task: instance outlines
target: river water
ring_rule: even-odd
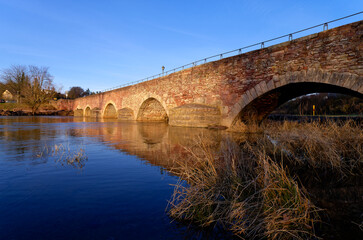
[[[193,139],[200,135],[207,136],[211,141],[220,142],[221,133],[215,130],[179,128],[172,128],[164,124],[108,121],[104,120],[99,121],[67,117],[0,117],[0,239],[211,239],[228,238],[228,236],[217,236],[211,231],[204,231],[192,228],[174,221],[167,216],[165,209],[173,191],[173,185],[179,179],[166,171],[174,154],[178,154],[186,146],[193,144]],[[78,154],[80,161],[72,160]]]
[[[173,191],[173,186],[179,179],[168,172],[175,164],[175,160],[186,154],[186,148],[192,148],[200,137],[216,150],[226,138],[226,132],[199,128],[170,127],[162,123],[121,122],[116,120],[101,120],[67,117],[0,117],[0,240],[41,239],[104,239],[108,240],[125,239],[233,239],[228,233],[211,229],[198,229],[192,226],[174,221],[166,214],[166,208]],[[349,237],[349,228],[345,228],[337,216],[337,225],[331,225],[329,229],[339,229],[340,235],[351,239],[360,239],[361,232]],[[342,207],[341,202],[334,204],[328,202],[323,208],[329,208],[332,213]],[[239,134],[236,141],[248,136]],[[350,223],[348,215],[344,221]]]

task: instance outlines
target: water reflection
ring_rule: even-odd
[[[63,123],[69,123],[73,122],[73,118],[48,117],[50,118],[40,117],[0,117],[0,141],[5,142],[1,146],[1,151],[17,157],[13,158],[7,159],[5,160],[14,160],[19,162],[32,160],[32,164],[46,163],[47,159],[44,158],[40,159],[34,157],[41,151],[44,146],[56,144],[57,138],[62,135],[64,131],[64,127]]]
[[[107,239],[109,232],[121,236],[127,231],[128,239],[147,238],[151,234],[139,236],[141,228],[150,232],[157,233],[168,231],[171,239],[175,238],[220,239],[224,237],[214,235],[213,231],[203,231],[186,229],[184,225],[170,224],[170,219],[159,217],[158,224],[154,224],[156,218],[164,214],[166,201],[171,195],[175,177],[165,173],[176,165],[174,159],[183,160],[189,149],[193,149],[195,154],[198,150],[197,144],[200,139],[217,152],[226,138],[239,142],[260,136],[226,133],[225,131],[196,128],[171,127],[163,123],[122,122],[115,120],[100,120],[66,117],[0,117],[0,179],[0,211],[3,215],[3,221],[0,220],[0,239],[16,239],[9,237],[11,233],[24,234],[23,239],[56,239],[51,235],[58,232],[59,239],[88,239],[97,237],[82,234],[98,233],[98,239]],[[169,181],[164,184],[160,179],[160,175]],[[21,167],[21,165],[31,164],[33,168]],[[74,169],[88,169],[85,171],[74,171]],[[161,168],[156,169],[148,165],[154,165]],[[95,223],[102,227],[93,228]],[[12,230],[4,231],[9,225]],[[56,217],[48,215],[54,212]],[[25,202],[16,206],[17,202]],[[35,225],[37,232],[31,227]],[[28,227],[28,232],[22,229]],[[34,233],[29,238],[28,233]],[[321,191],[315,194],[322,195]],[[150,223],[149,228],[144,226]],[[44,234],[42,238],[37,235]],[[39,153],[45,154],[39,157]],[[48,232],[43,231],[48,228]]]
[[[91,137],[113,148],[147,161],[148,163],[168,169],[173,166],[173,159],[177,159],[180,155],[186,152],[186,149],[195,147],[197,142],[201,138],[210,145],[214,146],[216,150],[218,149],[222,138],[222,132],[217,130],[210,130],[198,128],[191,128],[171,127],[163,123],[149,123],[127,122],[112,122],[96,123],[94,122],[82,128],[72,129],[69,130],[69,135],[77,137]]]
[[[8,117],[6,118],[0,118],[0,139],[7,142],[3,147],[9,152],[17,155],[16,161],[25,161],[31,159],[35,162],[47,162],[47,158],[38,159],[34,159],[35,156],[44,150],[44,146],[53,146],[60,143],[69,146],[69,142],[62,142],[59,136],[66,136],[70,137],[80,145],[84,144],[84,139],[92,139],[105,144],[108,146],[147,161],[148,163],[168,169],[172,167],[174,163],[173,159],[181,158],[179,156],[187,153],[186,149],[191,149],[195,147],[200,139],[217,151],[220,145],[227,133],[219,130],[211,130],[200,128],[171,127],[164,123],[123,122],[115,120],[105,119],[98,120],[87,118],[57,117]],[[77,144],[72,142],[71,147],[73,147],[72,151],[77,151]],[[241,134],[237,136],[241,138]]]
[[[101,120],[96,122],[89,119],[62,117],[7,117],[5,118],[0,118],[0,140],[7,143],[2,145],[3,151],[17,156],[16,161],[27,161],[32,160],[33,163],[46,163],[49,155],[37,158],[33,158],[42,152],[47,151],[58,144],[64,144],[64,146],[69,146],[69,142],[62,142],[61,136],[67,136],[72,137],[71,151],[77,151],[75,141],[82,145],[82,139],[92,139],[119,150],[130,155],[134,155],[152,164],[167,168],[172,167],[172,161],[169,159],[174,159],[186,150],[186,148],[192,148],[202,135],[204,140],[218,149],[222,136],[220,131],[195,128],[170,127],[166,124],[162,123],[153,123],[121,122],[113,120]],[[63,160],[63,165],[67,162]],[[70,160],[69,163],[75,163]]]
[[[193,129],[173,128],[161,123],[152,123],[120,122],[112,120],[95,121],[90,119],[59,117],[0,117],[0,211],[2,215],[0,222],[0,239],[191,239],[220,239],[225,237],[214,236],[212,231],[202,231],[190,229],[184,225],[178,225],[166,216],[165,211],[166,204],[173,190],[173,186],[177,181],[177,177],[166,174],[165,170],[173,166],[173,157],[185,152],[185,148],[194,146],[194,140],[202,134],[217,146],[221,143],[221,132],[202,129]],[[84,149],[85,158],[76,158],[79,149]]]

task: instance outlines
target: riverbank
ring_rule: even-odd
[[[50,104],[45,104],[41,105],[39,109],[33,114],[31,110],[26,104],[20,103],[1,103],[0,106],[0,116],[53,116],[72,116],[74,115],[73,111],[63,110],[59,110],[53,105],[49,103]]]
[[[331,121],[340,122],[344,122],[350,120],[351,120],[357,123],[363,123],[363,115],[315,115],[317,116],[309,115],[299,115],[279,114],[272,114],[267,117],[267,119],[275,121],[295,121],[304,123],[305,122],[317,122],[315,121],[324,122]]]
[[[11,110],[2,110],[1,108],[0,112],[0,116],[73,116],[73,111],[59,110],[40,110],[33,114],[31,111],[27,110],[15,110],[17,109]]]

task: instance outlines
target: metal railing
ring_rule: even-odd
[[[147,81],[174,73],[177,71],[183,70],[189,67],[192,67],[209,62],[213,59],[213,61],[221,59],[226,55],[229,57],[249,52],[250,51],[243,51],[243,50],[254,47],[259,46],[262,48],[265,48],[265,44],[274,41],[288,37],[288,41],[293,41],[293,35],[323,26],[323,31],[328,30],[328,24],[335,22],[355,16],[363,13],[363,11],[340,18],[336,19],[304,29],[288,34],[257,43],[243,47],[229,51],[198,60],[170,70],[148,77],[144,78],[140,80],[131,82],[101,91],[101,93],[114,90]],[[257,49],[253,49],[252,51]]]

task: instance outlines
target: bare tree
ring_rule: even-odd
[[[43,103],[45,103],[50,100],[51,100],[55,93],[55,89],[53,83],[53,76],[49,74],[47,67],[29,66],[28,79],[24,88],[22,92],[24,96],[23,102],[29,106],[32,110],[33,115]]]
[[[14,65],[9,68],[2,71],[0,78],[4,84],[4,87],[17,96],[18,101],[19,103],[19,99],[31,108],[33,114],[38,110],[41,105],[52,99],[52,98],[56,93],[55,88],[53,84],[53,77],[48,71],[48,67],[27,66],[19,65]]]
[[[3,80],[4,86],[7,90],[9,90],[12,94],[17,96],[17,100],[19,103],[19,101],[23,96],[22,92],[24,88],[28,81],[28,77],[27,74],[28,70],[26,66],[18,65],[14,65],[9,68],[2,71],[1,78]]]
[[[6,85],[1,82],[0,83],[0,97],[1,99],[1,95],[6,89]]]

